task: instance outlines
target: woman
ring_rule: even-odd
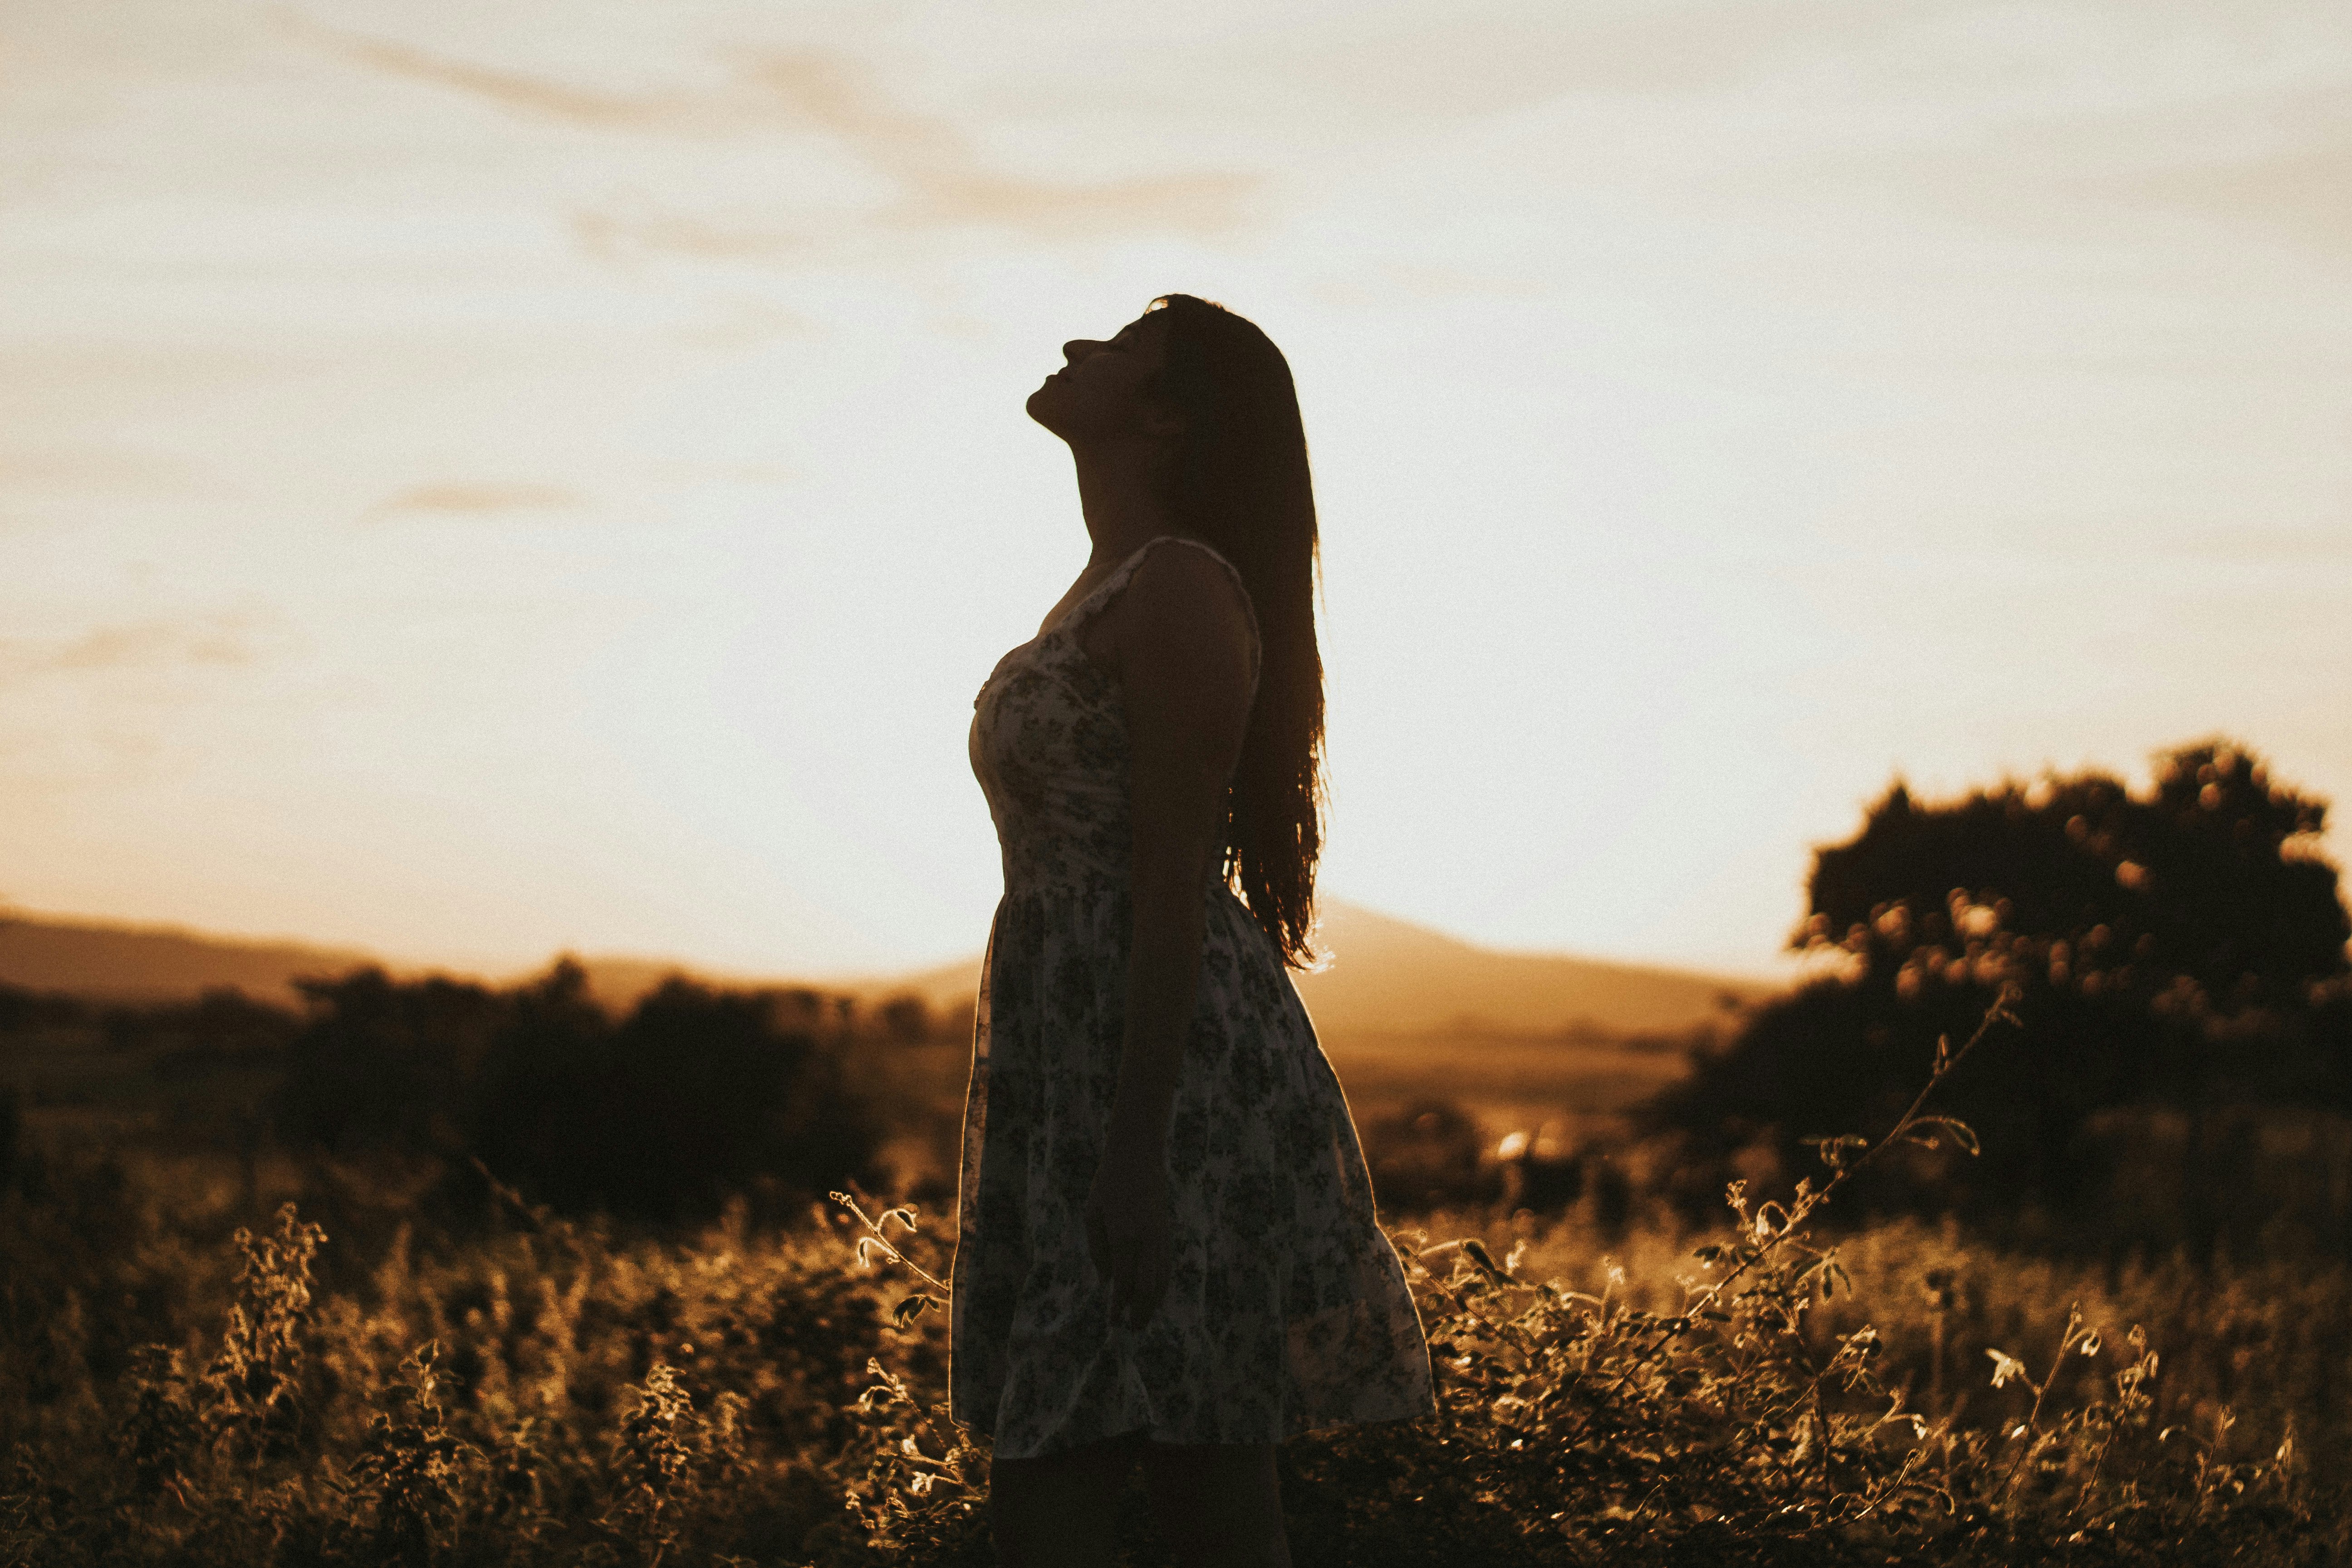
[[[1211,302],[1171,294],[1108,342],[1076,341],[1026,408],[1072,449],[1092,553],[1034,639],[1003,657],[976,699],[971,750],[1000,838],[1006,882],[986,958],[966,1120],[952,1292],[953,1413],[994,1440],[993,1526],[1004,1562],[1024,1567],[1111,1562],[1114,1504],[1128,1469],[1140,1460],[1160,1523],[1187,1563],[1287,1563],[1273,1457],[1277,1440],[1310,1427],[1431,1414],[1428,1352],[1399,1261],[1376,1226],[1365,1168],[1344,1100],[1286,973],[1309,956],[1323,704],[1312,598],[1317,530],[1303,433],[1286,363],[1255,325]]]

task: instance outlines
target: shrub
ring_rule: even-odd
[[[869,1179],[883,1131],[877,1105],[851,1081],[838,1045],[819,1040],[798,993],[718,990],[673,977],[614,1021],[590,997],[584,971],[566,961],[535,982],[503,992],[439,978],[396,983],[377,970],[306,984],[312,1016],[291,1047],[289,1072],[276,1099],[279,1130],[296,1147],[352,1159],[383,1156],[438,1165],[446,1196],[482,1195],[470,1173],[476,1160],[493,1178],[567,1213],[604,1212],[665,1224],[708,1220],[733,1193],[768,1193],[778,1209],[846,1180]]]
[[[1998,991],[2015,990],[2029,1027],[1993,1045],[1985,1070],[1956,1089],[1951,1107],[1982,1132],[1985,1159],[1966,1164],[1920,1155],[1884,1164],[1854,1196],[1865,1209],[1958,1214],[1982,1223],[2033,1208],[2071,1215],[2090,1235],[2113,1219],[2090,1128],[2113,1108],[2177,1108],[2197,1121],[2224,1104],[2352,1110],[2352,982],[2344,942],[2351,931],[2333,868],[2312,850],[2327,806],[2273,779],[2245,748],[2213,741],[2165,753],[2144,796],[2095,772],[2000,785],[1944,803],[1921,802],[1895,784],[1851,841],[1819,850],[1793,948],[1838,960],[1838,970],[1756,1010],[1727,1050],[1697,1057],[1692,1073],[1645,1108],[1648,1128],[1679,1135],[1685,1213],[1697,1215],[1747,1157],[1787,1165],[1800,1139],[1834,1127],[1877,1124],[1901,1105],[1940,1035],[1961,1033]],[[2192,1200],[2182,1217],[2191,1245],[2255,1241],[2261,1229]],[[2225,1183],[2235,1171],[2216,1142],[2194,1128],[2184,1142],[2193,1194]],[[2352,1208],[2330,1222],[2352,1233]]]

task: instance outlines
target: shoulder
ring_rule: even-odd
[[[1095,629],[1101,644],[1088,649],[1128,674],[1179,666],[1197,677],[1227,668],[1247,681],[1255,662],[1255,626],[1246,594],[1234,569],[1210,550],[1171,536],[1150,546]]]
[[[1136,566],[1122,597],[1129,608],[1130,621],[1189,641],[1240,639],[1245,647],[1254,621],[1246,594],[1235,569],[1208,547],[1175,535],[1153,542]]]

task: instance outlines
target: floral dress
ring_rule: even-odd
[[[1170,536],[1150,542],[1054,627],[1003,657],[977,697],[970,751],[999,834],[1005,883],[985,959],[964,1130],[951,1308],[951,1403],[955,1418],[992,1436],[1000,1458],[1027,1458],[1133,1432],[1167,1443],[1267,1444],[1312,1427],[1432,1415],[1429,1354],[1398,1258],[1374,1221],[1372,1193],[1345,1099],[1275,945],[1221,880],[1205,889],[1205,933],[1193,1023],[1181,1063],[1167,1143],[1174,1239],[1170,1287],[1142,1329],[1115,1320],[1086,1243],[1082,1211],[1100,1159],[1120,1062],[1129,931],[1129,753],[1119,689],[1080,647],[1083,631],[1157,545],[1197,542]]]

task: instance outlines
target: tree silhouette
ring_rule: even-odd
[[[1691,1153],[1686,1196],[1706,1200],[1735,1150],[1759,1147],[1786,1160],[1799,1139],[1882,1120],[1916,1080],[1941,1035],[1963,1036],[2003,985],[2020,991],[2025,1028],[1991,1043],[1954,1089],[1954,1109],[1983,1136],[1983,1159],[1899,1161],[1863,1195],[1871,1203],[1987,1209],[2031,1200],[2063,1210],[2079,1198],[2090,1169],[2080,1133],[2094,1111],[2116,1105],[2170,1105],[2197,1113],[2228,1100],[2352,1107],[2352,994],[2345,943],[2352,934],[2333,868],[2313,848],[2326,805],[2273,779],[2248,748],[2214,739],[2160,754],[2146,795],[2096,771],[1974,790],[1957,801],[1922,804],[1898,781],[1869,811],[1855,838],[1818,851],[1794,949],[1842,959],[1836,972],[1756,1011],[1729,1047],[1647,1108],[1652,1124],[1681,1131]]]
[[[869,1178],[883,1131],[877,1107],[846,1080],[842,1039],[822,1038],[807,1025],[806,999],[786,991],[723,991],[672,977],[617,1020],[594,1003],[580,965],[566,960],[532,983],[503,991],[437,978],[401,983],[372,969],[304,985],[311,1015],[293,1044],[275,1104],[278,1130],[294,1145],[350,1155],[382,1149],[443,1161],[456,1190],[467,1189],[475,1159],[499,1181],[566,1211],[597,1210],[666,1222],[708,1217],[736,1192],[766,1191],[782,1199]]]
[[[593,1005],[577,966],[565,966],[516,994],[514,1022],[497,1042],[475,1113],[475,1143],[488,1168],[531,1195],[570,1209],[593,1208],[667,1221],[715,1213],[729,1194],[772,1183],[805,1195],[847,1181],[868,1179],[882,1131],[877,1109],[846,1085],[839,1053],[786,1021],[790,1003],[774,992],[719,990],[673,976],[648,994],[616,1026]]]
[[[2333,868],[2306,849],[2324,826],[2326,805],[2270,780],[2262,763],[2245,749],[2217,740],[2178,749],[2158,760],[2152,794],[2136,798],[2116,779],[2095,773],[1974,792],[1948,806],[1921,807],[1899,782],[1872,811],[1853,841],[1819,851],[1810,887],[1811,914],[1791,942],[1801,951],[1839,946],[1874,970],[1927,972],[1958,965],[2097,994],[2111,989],[2175,994],[2182,1004],[2226,1012],[2304,1002],[2310,984],[2345,974],[2348,924]]]
[[[507,998],[483,985],[440,977],[401,983],[373,966],[335,978],[299,981],[310,1016],[288,1051],[288,1074],[274,1098],[278,1132],[294,1145],[349,1154],[383,1146],[453,1157],[464,1152],[467,1134],[467,1103],[483,1060],[510,1011]]]

